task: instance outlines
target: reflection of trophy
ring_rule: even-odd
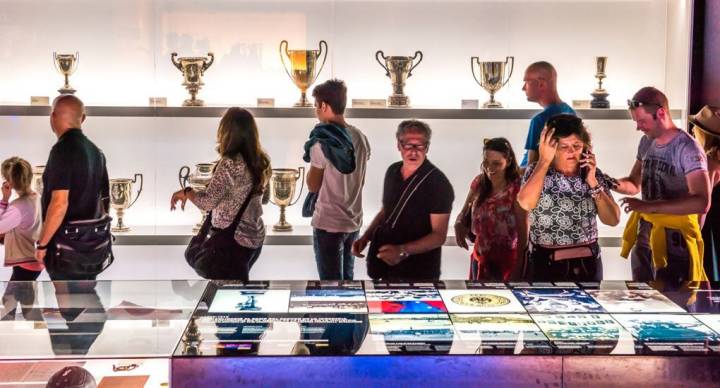
[[[190,169],[187,165],[180,168],[178,176],[181,188],[191,187],[194,191],[204,191],[207,187],[213,175],[213,170],[216,163],[198,163],[194,172],[190,173]],[[202,218],[200,222],[193,227],[193,232],[196,233],[199,231],[203,224],[207,215],[207,212],[201,209]]]
[[[199,349],[203,339],[200,332],[199,328],[196,322],[194,317],[191,317],[187,328],[181,340],[183,346],[182,355],[188,355],[193,356],[202,355],[202,353]]]
[[[591,102],[591,108],[609,108],[610,106],[607,96],[609,95],[606,91],[602,86],[602,81],[606,76],[605,72],[607,60],[607,57],[596,57],[596,74],[595,76],[598,80],[598,88],[592,93],[593,99]]]
[[[292,231],[292,225],[286,221],[285,212],[286,207],[295,204],[300,197],[302,193],[304,182],[304,166],[297,169],[272,169],[272,173],[270,183],[270,201],[274,204],[280,207],[280,221],[273,226],[273,231]],[[295,201],[292,200],[295,194],[296,181],[301,178],[301,188]]]
[[[284,67],[288,75],[295,84],[301,90],[301,97],[299,101],[293,105],[296,107],[308,107],[312,106],[306,97],[306,92],[309,87],[318,77],[324,65],[328,51],[327,44],[323,39],[319,43],[319,50],[288,50],[288,42],[284,40],[280,42],[280,56]],[[316,72],[317,61],[322,54],[323,57],[322,62]],[[290,63],[290,70],[286,63],[285,57],[286,55]]]
[[[112,232],[126,232],[131,229],[125,225],[124,226],[123,218],[125,210],[131,207],[139,197],[142,191],[143,181],[143,175],[138,173],[134,175],[134,179],[124,178],[110,179],[110,203],[112,208],[116,210],[118,220],[117,225],[112,227]],[[132,198],[133,194],[133,184],[137,182],[139,177],[140,186],[134,199]]]
[[[43,183],[42,178],[45,168],[46,167],[43,165],[33,167],[33,171],[32,190],[39,194],[42,194],[43,188]]]
[[[494,97],[495,93],[503,87],[509,80],[512,74],[514,66],[514,57],[508,55],[505,62],[495,61],[485,61],[481,62],[478,57],[471,57],[471,71],[476,82],[490,94],[490,100],[483,104],[483,108],[502,108],[502,104],[496,101]],[[506,80],[505,78],[505,70],[508,65],[508,60],[510,69]],[[479,78],[476,75],[475,67],[476,63],[478,68]]]
[[[386,71],[386,76],[390,78],[393,90],[393,94],[388,97],[388,107],[409,107],[409,98],[404,93],[404,88],[406,80],[412,75],[412,70],[419,65],[423,58],[422,51],[416,51],[413,57],[405,56],[390,56],[386,57],[382,51],[378,50],[375,55],[377,61]]]
[[[77,67],[79,59],[79,52],[72,54],[58,54],[54,51],[53,55],[54,59],[54,65],[57,71],[64,76],[64,86],[57,90],[61,94],[73,94],[77,91],[69,85],[69,76],[74,73]]]
[[[208,57],[183,57],[177,58],[177,53],[173,52],[171,55],[171,62],[183,73],[184,81],[182,85],[186,87],[191,96],[191,98],[184,101],[182,106],[204,106],[204,101],[195,98],[198,92],[204,84],[202,81],[202,77],[207,69],[211,66],[214,61],[214,54],[210,52],[208,53]]]

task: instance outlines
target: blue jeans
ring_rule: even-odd
[[[321,280],[352,280],[354,271],[354,258],[351,252],[353,242],[358,238],[358,231],[346,233],[339,232],[339,233],[328,232],[321,229],[313,228],[313,245],[318,272]]]

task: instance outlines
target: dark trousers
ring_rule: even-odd
[[[259,257],[262,250],[262,245],[257,248],[250,248],[238,245],[234,249],[237,251],[231,256],[227,257],[227,261],[219,266],[213,266],[217,269],[216,273],[210,278],[220,280],[239,280],[245,282],[249,281],[249,272]]]
[[[636,245],[631,252],[631,260],[633,280],[638,281],[662,281],[668,284],[677,284],[688,280],[689,272],[689,255],[673,254],[672,250],[668,250],[668,265],[663,268],[655,268],[652,258],[652,252],[650,248],[645,246]]]
[[[25,320],[42,320],[40,310],[34,307],[36,295],[35,290],[35,283],[30,283],[37,279],[42,271],[33,271],[25,269],[19,266],[14,266],[10,280],[2,297],[2,302],[4,311],[3,315],[0,319],[5,320],[14,320],[17,306],[19,304]]]
[[[45,258],[45,262],[46,270],[51,280],[56,281],[88,280],[91,281],[96,280],[97,274],[85,274],[81,275],[76,273],[71,273],[59,266],[55,264],[54,258],[56,254],[56,249],[51,242],[47,248],[47,252]]]
[[[538,246],[533,246],[530,251],[529,262],[531,270],[530,280],[534,282],[589,282],[602,280],[602,263],[599,245],[595,243],[589,246],[593,255],[589,257],[560,260],[556,261],[552,259],[555,249],[546,248]]]
[[[346,233],[341,232],[337,233],[329,232],[321,229],[313,228],[313,245],[318,272],[321,280],[353,280],[354,272],[354,258],[351,252],[353,242],[358,238],[358,231]]]

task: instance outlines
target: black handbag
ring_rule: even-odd
[[[51,257],[47,264],[53,272],[61,273],[67,277],[81,279],[98,275],[111,265],[114,260],[114,255],[112,251],[112,242],[111,225],[113,218],[108,215],[100,199],[98,204],[97,217],[93,219],[69,221],[63,223],[53,237]]]
[[[237,248],[239,245],[235,240],[234,235],[240,220],[253,194],[252,190],[248,195],[233,221],[229,226],[223,229],[211,227],[212,211],[208,214],[202,226],[197,234],[193,236],[189,244],[184,253],[185,258],[187,262],[195,271],[200,276],[206,279],[222,278],[223,264],[231,260],[233,256],[237,254]]]

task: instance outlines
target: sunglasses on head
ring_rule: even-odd
[[[628,108],[633,109],[644,106],[653,106],[658,108],[662,108],[663,107],[659,104],[653,103],[649,103],[637,100],[631,99],[627,99]]]

